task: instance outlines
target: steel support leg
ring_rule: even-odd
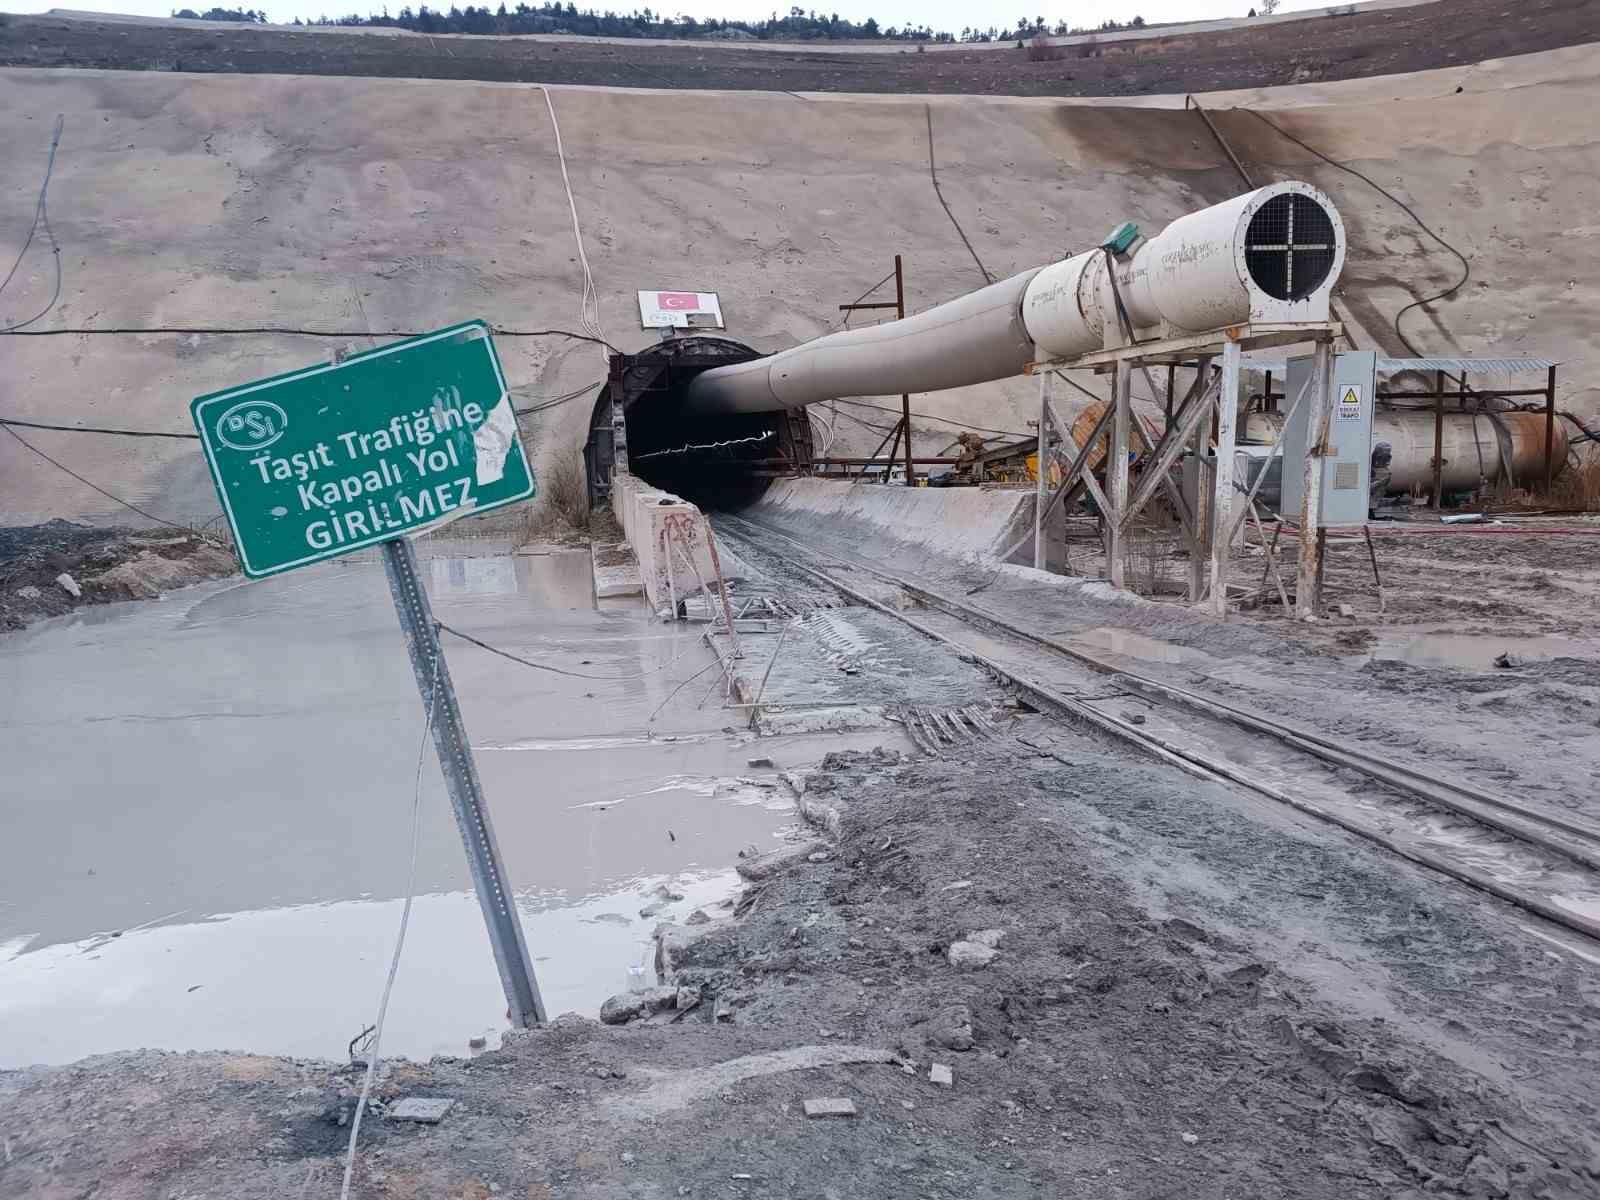
[[[1205,575],[1210,545],[1209,531],[1212,527],[1210,503],[1208,499],[1207,457],[1208,437],[1207,423],[1202,421],[1197,423],[1193,436],[1191,448],[1195,463],[1194,484],[1192,491],[1193,540],[1190,548],[1188,598],[1190,603],[1198,603],[1204,594]],[[1201,371],[1209,369],[1202,362]]]
[[[1047,370],[1040,372],[1039,381],[1040,406],[1038,424],[1034,545],[1033,566],[1039,570],[1046,570],[1045,525],[1047,494],[1047,469],[1050,459],[1048,434],[1051,422],[1051,393],[1053,372]]]
[[[448,669],[410,540],[396,539],[383,543],[385,570],[425,711],[433,713],[432,738],[465,850],[475,891],[482,910],[514,1027],[527,1027],[547,1019],[515,905],[515,898],[506,875]],[[440,690],[436,701],[432,693],[434,685]]]
[[[1216,616],[1225,616],[1227,611],[1227,580],[1231,554],[1234,477],[1235,430],[1240,388],[1240,347],[1236,341],[1229,340],[1223,346],[1221,383],[1217,403],[1217,450],[1211,509],[1212,544],[1211,549],[1211,609]]]
[[[1322,341],[1315,348],[1308,418],[1301,510],[1299,515],[1300,541],[1296,591],[1296,618],[1302,620],[1316,619],[1320,605],[1319,582],[1320,545],[1317,535],[1320,528],[1321,491],[1327,426],[1332,407],[1332,353],[1330,344]]]
[[[1121,516],[1127,505],[1129,496],[1129,454],[1131,414],[1130,397],[1131,366],[1126,360],[1116,363],[1113,390],[1114,412],[1110,452],[1107,463],[1107,497],[1113,511],[1104,514],[1107,525],[1108,577],[1114,587],[1125,587],[1125,532],[1121,525]]]

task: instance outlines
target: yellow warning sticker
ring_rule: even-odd
[[[1359,420],[1361,416],[1362,389],[1356,385],[1344,385],[1339,389],[1337,404],[1337,418],[1343,420]]]

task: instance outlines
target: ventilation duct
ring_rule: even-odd
[[[1106,251],[1093,249],[1054,264],[1028,271],[902,320],[828,335],[760,360],[705,371],[691,382],[685,398],[684,413],[704,416],[794,408],[835,398],[943,390],[1015,376],[1037,358],[1074,356],[1121,343],[1118,298],[1137,337],[1180,336],[1242,323],[1326,321],[1329,295],[1343,265],[1346,239],[1337,211],[1321,192],[1302,182],[1276,183],[1178,219],[1108,267]]]

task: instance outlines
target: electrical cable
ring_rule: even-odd
[[[771,439],[774,435],[774,431],[768,430],[758,435],[723,440],[711,443],[700,444],[690,443],[681,447],[629,455],[634,461],[666,455],[683,454],[698,450],[713,450],[740,444],[760,442]]]
[[[399,929],[373,1032],[371,1051],[361,1092],[353,1117],[340,1196],[342,1200],[348,1200],[352,1180],[359,1130],[379,1061],[383,1031],[389,1002],[401,957],[413,903],[420,836],[420,805],[421,779],[427,744],[433,729],[439,689],[439,670],[442,654],[436,650],[432,661],[428,714],[417,757],[411,827],[410,861],[406,891]]]
[[[275,326],[232,327],[194,326],[145,326],[141,327],[67,327],[36,330],[0,329],[0,335],[35,337],[74,335],[275,335],[341,339],[384,337],[403,338],[417,337],[433,331],[397,330],[374,331],[333,329],[328,330]],[[491,326],[490,331],[496,337],[560,337],[599,344],[613,353],[623,353],[602,336],[556,328],[528,330]]]
[[[1332,158],[1281,127],[1259,112],[1251,109],[1246,109],[1286,139],[1298,145],[1326,163],[1363,181],[1404,211],[1420,229],[1459,260],[1463,274],[1454,284],[1434,295],[1415,300],[1401,308],[1395,315],[1392,322],[1396,337],[1415,357],[1423,357],[1401,329],[1401,318],[1413,308],[1428,306],[1453,295],[1468,283],[1471,277],[1471,263],[1459,250],[1426,224],[1410,206],[1368,176],[1358,170]]]
[[[138,431],[103,427],[71,426],[40,423],[11,418],[0,417],[0,425],[54,431],[101,434],[141,438],[159,438],[189,440],[199,440],[199,435],[192,433],[182,433],[158,431]]]
[[[708,664],[678,684],[652,713],[645,724],[650,725],[667,705],[683,688],[709,671],[722,665],[721,658],[714,658],[714,661]]]
[[[943,195],[936,175],[934,148],[934,138],[931,114],[931,104],[925,104],[928,141],[928,157],[930,176],[937,198],[962,240],[984,278],[986,285],[995,281],[984,265]]]
[[[870,287],[846,306],[841,323],[836,328],[848,327],[850,319],[853,315],[852,307],[862,301],[895,276],[892,270],[882,279]]]
[[[35,447],[12,428],[10,422],[0,422],[0,427],[33,453],[103,496],[149,519],[165,526],[190,532],[190,527],[164,519],[110,492],[89,480]]]
[[[539,402],[523,408],[513,409],[517,416],[528,415],[549,409],[571,401],[604,384],[605,380],[599,380],[558,396],[547,398]]]
[[[57,114],[49,149],[47,165],[36,202],[33,219],[16,260],[4,280],[0,282],[0,294],[12,282],[41,224],[50,243],[54,262],[54,287],[51,299],[39,312],[25,319],[0,326],[0,332],[16,332],[44,317],[54,308],[60,297],[62,285],[61,250],[49,222],[47,206],[47,194],[60,141],[64,127],[64,115]]]
[[[1025,438],[1034,436],[1033,434],[985,427],[925,413],[917,413],[917,420],[933,421],[964,429],[998,435]],[[861,407],[894,414],[901,415],[899,409],[848,398],[838,398],[838,403]],[[888,427],[868,426],[876,428]]]
[[[599,675],[577,672],[526,659],[481,640],[441,622],[435,621],[437,628],[442,631],[498,656],[531,668],[563,676],[600,682],[633,681],[666,670],[694,651],[694,645],[665,663],[639,672],[622,675]]]
[[[583,241],[579,217],[569,174],[558,120],[548,88],[541,87],[551,121],[561,174],[567,196],[579,261],[583,278],[583,286],[580,302],[580,325],[600,343],[607,345],[601,325],[597,293]]]

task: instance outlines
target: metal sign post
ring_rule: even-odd
[[[412,545],[402,536],[533,496],[535,486],[487,323],[474,321],[196,399],[190,407],[245,573],[256,579],[381,543],[386,573],[459,830],[514,1025],[524,1026],[547,1019],[524,937]]]
[[[474,887],[483,913],[513,1025],[524,1027],[547,1018],[516,909],[514,895],[504,870],[481,785],[425,589],[418,573],[413,545],[404,538],[383,543],[385,570],[425,711],[433,714],[432,735],[439,763],[466,852]],[[439,688],[436,700],[431,689]]]

